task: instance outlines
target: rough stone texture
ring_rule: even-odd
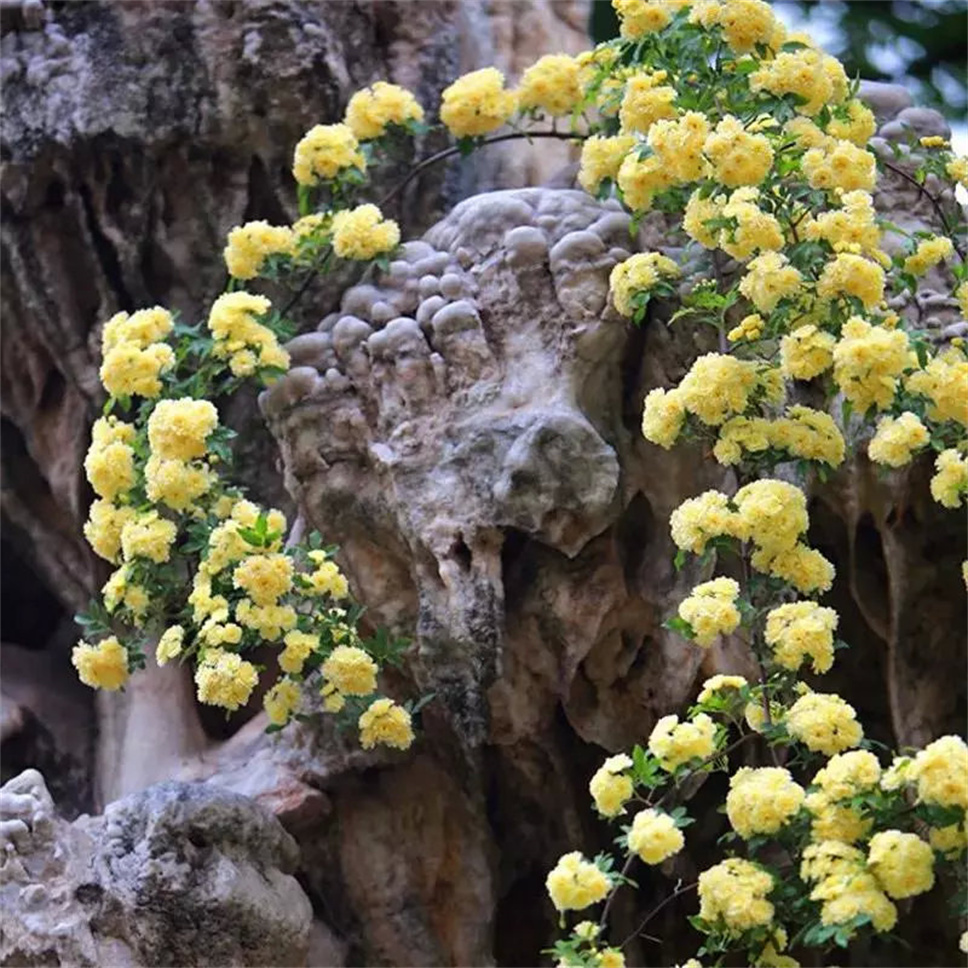
[[[29,769],[0,788],[0,965],[46,964],[81,966],[232,965],[305,965],[311,924],[311,905],[293,876],[299,855],[295,842],[269,813],[241,796],[207,786],[169,782],[111,804],[100,818],[83,817],[70,825],[57,816],[41,774]]]
[[[431,113],[449,79],[492,61],[516,71],[547,49],[577,50],[585,44],[588,0],[543,0],[539,3],[427,0],[418,3],[287,0],[139,2],[4,5],[0,68],[4,83],[2,276],[3,348],[3,515],[11,534],[71,611],[85,604],[100,568],[79,535],[91,495],[80,470],[89,428],[102,399],[97,377],[99,324],[116,312],[161,303],[193,320],[204,313],[225,282],[220,253],[229,227],[248,219],[291,220],[296,209],[290,169],[292,146],[310,125],[338,120],[351,93],[375,79],[388,78],[411,86]],[[407,231],[422,230],[457,199],[482,188],[543,180],[566,158],[559,146],[539,154],[515,145],[483,153],[479,162],[432,169],[407,190],[396,213]],[[245,428],[243,461],[251,486],[268,500],[285,500],[251,396],[233,406],[235,422]],[[323,303],[349,281],[344,278],[316,297]]]

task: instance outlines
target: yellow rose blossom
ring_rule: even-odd
[[[838,696],[832,694],[810,693],[799,698],[788,711],[786,722],[789,733],[812,751],[831,756],[857,746],[863,737],[863,729],[856,719],[855,709]]]
[[[162,388],[160,377],[162,373],[168,372],[174,365],[175,357],[173,349],[165,343],[153,343],[142,349],[134,343],[125,342],[113,348],[105,355],[99,372],[102,384],[111,396],[141,396],[149,399],[159,396]]]
[[[414,738],[409,712],[391,700],[386,698],[375,700],[361,715],[358,722],[361,744],[364,749],[372,749],[377,743],[400,749],[408,749],[412,743]]]
[[[298,619],[295,609],[289,605],[256,605],[247,598],[241,600],[236,607],[235,618],[242,626],[257,632],[266,641],[276,641],[285,633],[294,629]]]
[[[926,397],[930,402],[927,412],[928,418],[938,421],[953,420],[968,427],[968,359],[959,349],[951,349],[928,361],[925,367],[916,371],[906,378],[905,387],[909,392]]]
[[[946,165],[946,171],[951,179],[964,187],[968,187],[968,157],[961,156],[953,159]]]
[[[306,660],[319,645],[319,636],[294,630],[288,632],[284,638],[285,648],[279,656],[279,663],[283,671],[292,675],[297,675],[301,673]]]
[[[810,658],[813,670],[821,674],[829,671],[833,663],[834,651],[833,635],[839,620],[836,611],[808,601],[781,604],[767,614],[765,629],[765,641],[772,648],[774,659],[783,668],[797,670],[806,659]]]
[[[633,301],[637,294],[650,291],[659,282],[666,279],[673,279],[679,277],[679,268],[672,260],[658,253],[638,253],[618,264],[612,270],[610,276],[610,289],[616,309],[624,316],[631,317],[635,314],[636,308]]]
[[[234,568],[233,577],[234,586],[246,592],[251,600],[258,605],[275,605],[281,596],[289,592],[292,587],[293,566],[291,558],[282,554],[256,554],[248,557]]]
[[[834,379],[846,398],[862,413],[872,406],[885,410],[894,399],[899,377],[910,365],[909,344],[907,334],[902,330],[889,330],[879,326],[873,326],[859,317],[852,317],[842,328],[841,337],[834,349]]]
[[[745,410],[753,393],[761,385],[759,365],[751,361],[741,360],[728,354],[707,353],[697,358],[675,392],[678,396],[685,410],[696,415],[703,423],[716,427],[732,415]]]
[[[576,851],[562,856],[553,870],[546,877],[546,889],[557,911],[581,910],[604,899],[611,886],[608,877],[591,862],[586,860],[580,852]]]
[[[97,424],[95,424],[95,437],[85,458],[84,465],[86,477],[97,494],[106,501],[112,502],[120,495],[124,495],[134,486],[135,480],[134,449],[120,440],[99,442],[96,435]]]
[[[163,308],[157,307],[139,310],[130,315],[125,312],[118,313],[104,324],[101,340],[102,353],[105,357],[114,349],[123,344],[133,345],[139,349],[144,349],[165,339],[173,329],[174,321],[170,313]]]
[[[360,150],[357,139],[351,127],[346,124],[314,125],[296,145],[292,173],[297,183],[304,186],[313,186],[321,179],[333,179],[342,171],[353,168],[363,173],[366,169],[366,159]]]
[[[633,75],[626,84],[619,113],[622,134],[627,134],[637,132],[645,134],[655,122],[661,119],[674,119],[677,113],[674,103],[677,94],[674,88],[662,83],[667,77],[666,71],[642,71]]]
[[[632,779],[622,772],[632,766],[632,759],[623,753],[608,758],[592,777],[588,787],[598,812],[602,817],[614,817],[624,812],[624,804],[632,797],[634,790]]]
[[[916,451],[927,445],[930,439],[929,433],[915,413],[905,412],[896,418],[883,416],[878,422],[875,434],[868,447],[868,455],[871,461],[897,468],[910,463]]]
[[[747,132],[739,120],[730,115],[719,122],[713,133],[708,136],[704,146],[705,154],[713,166],[715,180],[730,188],[746,185],[756,185],[763,181],[773,164],[773,150],[767,137]]]
[[[177,460],[167,460],[152,456],[146,463],[144,471],[147,498],[154,503],[161,503],[174,510],[183,511],[191,509],[197,500],[211,488],[217,479],[206,466]]]
[[[596,135],[585,140],[582,147],[578,182],[584,190],[593,195],[597,193],[603,181],[607,179],[616,180],[620,166],[625,156],[636,143],[632,135],[622,135],[611,137]]]
[[[636,40],[661,30],[669,24],[674,13],[683,4],[664,0],[611,0],[619,19],[621,36],[626,39]]]
[[[622,199],[626,206],[636,212],[646,212],[652,207],[654,193],[663,191],[673,186],[676,182],[675,170],[656,154],[643,158],[634,147],[624,158],[618,170],[617,183],[622,195]]]
[[[835,574],[834,566],[818,551],[799,543],[792,548],[778,552],[762,549],[755,551],[750,561],[755,569],[786,581],[802,593],[807,594],[830,591]]]
[[[743,532],[762,550],[774,553],[790,549],[796,545],[799,535],[806,531],[808,520],[806,508],[806,498],[802,490],[786,482],[773,479],[760,479],[742,487],[732,499],[738,510]]]
[[[821,298],[830,299],[846,296],[858,298],[869,311],[880,303],[884,294],[884,271],[879,265],[859,255],[844,252],[837,255],[825,266],[817,283],[817,293]]]
[[[810,899],[822,901],[821,923],[826,926],[847,924],[859,916],[868,916],[875,931],[881,932],[890,931],[897,922],[897,909],[881,889],[877,879],[864,870],[842,876],[826,878],[811,892]],[[857,929],[852,927],[848,933],[850,937]]]
[[[743,340],[754,341],[758,340],[762,337],[764,328],[764,321],[761,315],[757,314],[750,314],[742,319],[739,324],[727,333],[727,339],[731,342],[738,342]]]
[[[726,689],[739,690],[749,685],[744,677],[736,675],[726,675],[718,674],[706,680],[697,699],[697,703],[702,703],[710,699],[717,693]]]
[[[368,260],[394,249],[400,241],[399,225],[393,220],[384,220],[379,208],[372,204],[363,204],[351,210],[343,210],[336,213],[333,218],[333,250],[338,257],[349,259]]]
[[[158,511],[148,511],[140,514],[123,525],[121,533],[121,544],[123,556],[126,562],[138,557],[143,557],[160,564],[169,560],[171,546],[177,535],[177,528],[175,524],[159,516]]]
[[[730,578],[718,578],[696,586],[685,600],[678,606],[678,616],[689,624],[693,631],[695,644],[706,647],[712,644],[720,634],[730,634],[737,628],[741,620],[740,613],[735,604],[735,600],[739,593],[739,584]]]
[[[956,449],[948,448],[937,457],[935,464],[936,472],[930,483],[930,491],[935,501],[948,508],[956,508],[960,506],[964,496],[968,491],[968,456],[961,455]]]
[[[663,717],[657,722],[650,735],[648,743],[649,750],[658,758],[662,767],[671,772],[682,764],[694,759],[703,759],[711,755],[715,748],[716,724],[704,713],[699,713],[690,721],[680,722],[675,714]]]
[[[666,390],[658,388],[649,392],[645,399],[642,420],[642,433],[647,440],[662,447],[667,450],[675,443],[685,419],[685,408],[680,395],[676,390]]]
[[[749,861],[738,858],[730,858],[699,874],[700,917],[708,922],[715,923],[721,919],[729,933],[739,934],[752,928],[769,924],[773,919],[774,907],[766,898],[774,886],[773,876]]]
[[[660,119],[650,127],[647,140],[660,164],[667,169],[676,183],[686,183],[702,177],[708,164],[703,156],[703,148],[710,131],[709,120],[701,112],[689,111],[674,119]]]
[[[341,694],[355,696],[368,696],[376,690],[377,665],[365,651],[357,647],[341,645],[335,648],[323,664],[321,669],[323,676],[335,686]]]
[[[230,711],[236,710],[247,703],[254,688],[258,681],[258,673],[253,665],[236,654],[215,648],[206,651],[195,673],[198,700],[205,704],[220,706]]]
[[[598,960],[597,964],[598,968],[625,968],[626,964],[624,954],[618,949],[609,947],[603,950],[598,955]]]
[[[89,687],[112,691],[116,691],[125,685],[128,679],[128,652],[115,636],[109,636],[93,647],[82,640],[73,648],[71,660],[82,682]]]
[[[134,508],[117,506],[108,501],[100,499],[94,501],[89,510],[89,516],[83,529],[86,540],[99,556],[112,563],[117,563],[121,548],[121,533],[124,525],[135,518],[137,513]]]
[[[805,792],[792,778],[788,770],[774,767],[754,769],[742,766],[730,778],[730,790],[726,799],[727,814],[733,829],[745,840],[755,835],[776,833],[797,814],[804,800]]]
[[[182,653],[184,638],[184,628],[180,625],[173,625],[166,629],[160,638],[156,650],[156,661],[159,666],[163,666],[169,661]]]
[[[891,829],[873,834],[868,847],[868,866],[887,895],[895,899],[902,899],[924,893],[933,887],[935,878],[933,868],[934,856],[931,846],[915,834]]]
[[[968,747],[959,736],[949,735],[940,738],[918,752],[910,769],[910,776],[917,781],[918,798],[920,802],[946,807],[968,808]]]
[[[803,231],[805,238],[813,240],[824,240],[833,248],[844,245],[860,245],[862,253],[871,254],[878,250],[882,234],[876,222],[877,217],[871,195],[868,191],[856,190],[841,194],[841,207],[818,215],[807,223]]]
[[[272,724],[282,726],[286,725],[293,713],[299,706],[301,695],[299,684],[293,680],[283,677],[264,695],[263,705]]]
[[[746,186],[733,191],[719,214],[721,218],[733,220],[736,226],[730,229],[724,228],[719,233],[719,247],[734,258],[744,260],[758,252],[778,250],[783,247],[784,239],[780,225],[775,217],[761,210],[756,203],[760,194],[758,189]]]
[[[504,89],[504,74],[495,68],[489,67],[469,73],[459,78],[442,92],[440,119],[456,138],[488,134],[503,125],[517,109],[517,96],[512,92]]]
[[[685,842],[683,835],[672,817],[663,811],[655,809],[645,809],[636,814],[628,834],[628,847],[630,852],[636,854],[644,863],[652,865],[659,864],[682,850]]]
[[[687,234],[705,248],[714,249],[718,246],[719,232],[706,226],[705,223],[718,218],[726,199],[725,195],[702,197],[700,190],[696,189],[689,198],[684,213],[682,225]]]
[[[323,559],[318,561],[318,567],[306,577],[312,587],[305,589],[309,594],[322,595],[327,595],[337,600],[345,598],[350,594],[347,580],[334,562]],[[322,552],[310,552],[311,560],[314,554],[322,555]]]
[[[678,548],[700,555],[705,549],[706,543],[712,538],[721,536],[742,537],[742,523],[738,514],[729,508],[729,498],[720,492],[711,490],[685,501],[671,514],[670,525],[672,538]]]
[[[762,62],[759,68],[749,76],[750,89],[754,91],[765,90],[777,96],[794,94],[805,102],[797,106],[798,111],[807,115],[814,115],[833,100],[833,84],[824,67],[825,54],[812,48],[801,48],[790,52],[780,52],[774,59]]]
[[[390,124],[403,126],[409,121],[423,121],[424,111],[412,93],[403,87],[378,80],[371,86],[360,90],[351,97],[346,109],[345,122],[359,141],[371,140],[382,136]]]
[[[814,324],[807,324],[799,327],[783,337],[780,346],[782,371],[786,377],[801,380],[810,380],[829,369],[833,363],[833,350],[837,340],[832,334],[821,331]]]
[[[950,238],[934,236],[930,238],[919,240],[916,251],[905,259],[903,270],[916,275],[923,275],[931,268],[940,262],[950,258],[954,252],[954,247]]]
[[[876,162],[873,154],[847,140],[829,138],[821,146],[807,150],[802,159],[802,169],[811,188],[829,190],[840,189],[845,192],[856,190],[872,191],[876,183]]]
[[[932,848],[949,860],[957,859],[965,850],[968,845],[968,835],[964,819],[960,824],[953,824],[943,827],[930,827],[929,832],[929,841]]]
[[[873,823],[872,819],[866,818],[856,809],[846,804],[833,802],[823,791],[814,791],[805,798],[804,805],[811,816],[811,838],[815,841],[837,841],[846,844],[853,844],[867,836]]]
[[[828,761],[826,765],[817,772],[811,781],[813,785],[818,786],[831,801],[846,800],[877,788],[881,777],[881,768],[877,759],[872,753],[862,750],[854,750],[833,756]]]
[[[565,54],[551,54],[542,57],[524,72],[518,88],[519,107],[523,110],[539,109],[551,116],[563,116],[571,113],[581,99],[581,89],[579,81],[580,67],[574,58]]]
[[[153,455],[165,459],[190,460],[202,457],[206,452],[206,439],[219,423],[217,409],[208,401],[185,397],[177,400],[162,400],[154,407],[148,421],[148,439]]]
[[[229,233],[223,255],[227,270],[233,278],[244,280],[256,277],[266,259],[272,254],[289,254],[293,251],[294,239],[292,229],[287,226],[273,226],[264,221],[253,221],[234,228]]]
[[[845,105],[848,116],[846,120],[836,117],[832,118],[827,127],[827,132],[832,138],[848,141],[861,148],[865,147],[876,132],[877,124],[874,114],[867,106],[857,99],[852,99]]]
[[[748,263],[747,270],[740,283],[740,292],[749,299],[761,313],[771,313],[781,300],[800,291],[803,279],[799,271],[790,264],[786,256],[780,253],[770,251],[758,256]]]

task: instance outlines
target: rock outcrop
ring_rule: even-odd
[[[311,907],[294,876],[299,856],[295,843],[273,816],[244,797],[204,785],[168,782],[110,805],[102,817],[82,817],[70,825],[58,817],[40,773],[29,769],[0,788],[0,965],[48,964],[82,966],[233,965],[305,965],[310,941]]]

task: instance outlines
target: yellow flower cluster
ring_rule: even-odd
[[[946,172],[953,180],[964,187],[968,188],[968,157],[963,156],[954,158],[946,166]]]
[[[658,253],[638,253],[618,264],[612,270],[610,276],[610,289],[617,312],[627,317],[632,317],[635,312],[634,298],[637,294],[650,291],[660,280],[678,278],[679,268],[671,259]]]
[[[833,138],[848,141],[859,147],[865,147],[876,132],[877,126],[876,119],[872,111],[858,99],[850,99],[845,106],[848,114],[847,120],[835,117],[827,124],[827,132]]]
[[[403,87],[379,80],[371,86],[358,91],[349,100],[344,121],[359,141],[371,140],[383,136],[389,124],[402,125],[409,121],[423,121],[424,111],[412,93]]]
[[[736,342],[747,340],[752,342],[762,338],[764,329],[764,321],[761,315],[757,313],[748,315],[741,320],[739,324],[727,333],[727,339],[731,342]]]
[[[760,479],[742,487],[733,498],[733,503],[737,507],[743,536],[754,542],[758,549],[766,553],[775,553],[788,550],[796,545],[799,535],[806,531],[808,524],[805,495],[802,490],[784,481],[773,479]]]
[[[670,529],[673,540],[678,548],[698,554],[702,554],[708,541],[719,536],[738,537],[742,530],[739,514],[729,508],[729,500],[725,494],[714,490],[709,490],[694,498],[686,499],[670,516]]]
[[[800,874],[804,879],[819,882],[810,895],[812,900],[822,901],[821,920],[824,925],[838,925],[847,923],[860,915],[868,915],[875,930],[880,932],[889,931],[897,921],[897,910],[884,893],[875,877],[865,867],[863,854],[857,849],[835,840],[809,845],[804,851]]]
[[[685,232],[692,238],[707,249],[715,249],[718,244],[718,231],[710,228],[705,223],[719,217],[722,206],[726,200],[723,195],[702,197],[701,189],[696,189],[689,198],[683,213],[683,220],[682,225]]]
[[[264,221],[253,221],[234,228],[229,233],[223,255],[228,272],[235,279],[246,280],[257,277],[266,258],[274,254],[290,254],[294,247],[294,232],[289,226],[274,226]]]
[[[218,423],[218,413],[213,404],[206,400],[185,397],[177,400],[162,400],[153,409],[148,421],[148,440],[153,455],[165,459],[185,461],[203,457],[206,452],[206,440]]]
[[[596,194],[605,178],[615,180],[625,155],[629,152],[635,143],[635,138],[630,135],[622,135],[611,137],[596,135],[587,139],[582,146],[578,182],[585,191],[592,195]]]
[[[847,140],[828,138],[821,146],[807,150],[802,159],[802,169],[811,188],[830,190],[840,189],[845,192],[856,190],[872,191],[876,183],[876,162],[873,154]]]
[[[236,605],[235,617],[242,626],[258,632],[265,641],[276,641],[283,633],[295,629],[298,617],[294,608],[290,605],[271,604],[262,606],[254,604],[251,600],[244,598]]]
[[[954,251],[953,245],[950,238],[934,236],[927,239],[920,240],[914,253],[906,258],[904,264],[904,271],[917,275],[922,275],[940,262],[951,257]]]
[[[341,645],[336,647],[322,665],[322,674],[342,695],[367,696],[376,690],[377,665],[362,648]]]
[[[598,812],[603,817],[614,817],[624,812],[624,804],[632,797],[634,789],[632,779],[622,772],[632,766],[632,759],[625,754],[619,754],[608,758],[592,777],[588,787]]]
[[[120,540],[123,557],[126,562],[139,557],[144,557],[159,564],[169,560],[171,546],[177,535],[177,528],[174,523],[160,516],[156,510],[141,513],[124,524],[121,530]]]
[[[776,50],[783,42],[784,28],[775,17],[768,3],[758,0],[730,0],[724,3],[694,3],[691,19],[709,28],[717,24],[722,28],[724,37],[733,51],[740,54],[750,53],[759,43]]]
[[[124,525],[135,518],[137,513],[134,508],[117,506],[106,500],[95,500],[90,507],[88,519],[85,523],[83,531],[86,539],[96,553],[109,562],[117,563],[121,548],[121,535]]]
[[[378,743],[401,749],[408,749],[414,740],[410,714],[390,699],[385,698],[374,701],[361,715],[358,722],[361,744],[364,749],[371,749]]]
[[[92,426],[92,441],[84,462],[86,476],[92,487],[99,496],[109,502],[130,490],[135,482],[134,450],[131,445],[136,433],[134,426],[120,421],[113,417],[101,417]]]
[[[743,676],[718,674],[704,681],[702,689],[697,699],[697,703],[702,703],[713,697],[718,692],[725,689],[732,689],[739,690],[748,685],[747,681]]]
[[[174,351],[168,344],[162,342],[174,326],[171,315],[159,306],[131,314],[119,313],[106,323],[102,335],[102,364],[100,370],[101,382],[111,396],[142,396],[148,398],[157,397],[161,391],[160,375],[171,369],[175,362]]]
[[[677,389],[673,391],[679,398],[685,410],[693,414],[709,426],[719,426],[733,414],[744,413],[755,391],[765,391],[764,395],[767,402],[778,403],[782,397],[782,380],[776,380],[780,373],[752,361],[740,360],[730,354],[708,353],[697,358]]]
[[[872,196],[866,191],[857,190],[844,193],[841,197],[841,208],[820,214],[814,219],[805,220],[803,231],[805,238],[813,240],[824,240],[836,251],[843,246],[860,246],[862,252],[872,254],[879,250],[881,231],[877,225]]]
[[[608,877],[594,864],[584,858],[581,852],[575,851],[562,856],[553,870],[546,877],[546,888],[556,909],[560,911],[571,910],[581,910],[604,899],[611,886]]]
[[[115,691],[124,686],[129,676],[127,650],[115,636],[109,636],[93,647],[82,640],[72,650],[72,662],[82,682],[89,687]]]
[[[875,833],[868,844],[868,867],[882,887],[887,895],[894,899],[901,899],[924,893],[934,886],[933,853],[931,846],[915,834],[892,830]]]
[[[830,590],[835,574],[834,566],[818,551],[799,543],[793,547],[775,554],[759,551],[754,552],[752,563],[755,568],[791,584],[802,593],[807,594],[819,591],[824,592]]]
[[[912,373],[905,381],[905,387],[909,392],[926,397],[930,402],[927,412],[928,417],[935,421],[953,420],[968,427],[968,393],[965,388],[968,384],[968,359],[960,349],[949,349],[929,361],[925,367]]]
[[[252,692],[258,681],[258,673],[253,665],[236,654],[215,648],[205,652],[195,674],[195,681],[199,702],[219,706],[231,711],[236,710],[247,703]]]
[[[234,568],[233,579],[235,587],[244,590],[256,605],[275,605],[279,598],[291,590],[293,571],[292,560],[284,554],[257,554],[249,556]]]
[[[872,325],[859,317],[851,317],[841,330],[841,337],[834,350],[834,379],[846,398],[862,413],[872,406],[885,410],[894,399],[899,377],[910,365],[910,352],[907,334],[902,330],[892,330]]]
[[[718,238],[718,246],[734,258],[741,260],[749,258],[756,252],[779,250],[784,245],[784,238],[780,225],[775,217],[761,210],[756,203],[760,194],[758,189],[746,186],[733,191],[720,211],[720,217],[735,221],[735,227],[731,229],[721,228]]]
[[[953,860],[958,858],[968,846],[968,831],[966,831],[966,821],[962,820],[960,824],[952,824],[941,828],[933,827],[929,829],[929,841],[933,849],[943,854],[946,859]]]
[[[869,310],[877,306],[884,297],[884,272],[881,266],[860,255],[848,252],[841,252],[826,264],[817,283],[817,295],[824,299],[833,299],[843,296],[856,297]]]
[[[658,759],[662,767],[671,772],[679,766],[692,760],[705,758],[712,754],[715,748],[716,727],[712,719],[704,713],[699,713],[693,720],[680,723],[677,715],[672,714],[660,718],[653,729],[648,742],[649,749]]]
[[[655,122],[649,130],[647,141],[659,163],[675,183],[685,183],[701,178],[708,167],[703,155],[704,144],[711,130],[707,117],[699,112],[687,111],[676,119],[662,119]]]
[[[505,123],[517,109],[517,96],[512,92],[504,89],[504,74],[495,68],[489,67],[469,73],[459,78],[442,92],[440,119],[455,137],[481,136],[490,133]]]
[[[932,497],[940,504],[949,508],[956,508],[960,506],[963,497],[968,491],[968,456],[962,456],[956,449],[948,448],[937,457],[935,464],[936,474],[931,478],[930,487]]]
[[[811,837],[815,842],[836,841],[846,844],[852,844],[867,836],[873,823],[872,819],[864,817],[859,810],[847,804],[832,801],[828,795],[820,789],[807,795],[804,804],[811,816]]]
[[[825,64],[829,59],[843,74],[843,68],[837,61],[812,48],[801,48],[791,52],[781,52],[771,60],[762,62],[761,66],[748,77],[752,91],[765,90],[777,96],[792,94],[802,98],[805,103],[798,105],[797,110],[807,115],[816,115],[825,105],[835,104],[844,97],[847,88],[846,77],[843,84],[838,86],[839,99],[835,94],[834,83]]]
[[[803,743],[812,751],[831,756],[857,746],[863,737],[863,729],[856,719],[856,711],[838,695],[811,692],[798,698],[786,715],[786,726],[791,736]]]
[[[169,661],[182,653],[184,638],[184,628],[180,625],[173,625],[165,630],[159,640],[156,650],[156,661],[159,666],[163,666]]]
[[[696,586],[685,600],[679,605],[678,615],[691,626],[696,644],[707,648],[721,634],[730,634],[737,628],[741,620],[740,613],[735,604],[739,591],[739,584],[731,578],[720,577]]]
[[[353,130],[348,124],[316,125],[310,129],[296,145],[292,173],[297,183],[304,186],[313,186],[321,179],[334,179],[342,170],[355,169],[361,172],[366,171],[366,161]]]
[[[308,556],[317,566],[313,572],[304,577],[310,583],[310,587],[303,589],[310,594],[319,595],[327,595],[337,600],[345,598],[350,594],[347,580],[341,572],[335,562],[328,560],[325,551],[310,551]]]
[[[799,327],[783,337],[780,346],[782,372],[789,378],[803,380],[810,380],[824,372],[833,365],[833,351],[836,341],[834,336],[819,329],[814,324],[808,324]]]
[[[523,73],[518,90],[518,103],[521,110],[538,109],[552,116],[562,116],[571,113],[581,99],[580,66],[574,58],[565,54],[544,55]]]
[[[619,17],[621,36],[626,39],[636,40],[662,29],[669,24],[673,15],[678,9],[688,4],[689,0],[612,0],[612,5]]]
[[[651,865],[659,864],[680,851],[685,843],[683,835],[672,817],[663,811],[655,809],[647,809],[637,813],[628,834],[628,849],[644,862]]]
[[[294,629],[287,632],[284,638],[285,648],[280,654],[278,660],[283,671],[291,675],[296,675],[300,674],[307,659],[320,643],[317,635],[303,632]],[[278,632],[272,639],[278,638]],[[282,628],[280,624],[279,629],[281,633]]]
[[[676,97],[675,88],[661,83],[669,77],[665,71],[642,71],[635,74],[627,81],[619,113],[622,134],[638,132],[645,134],[656,121],[676,118],[677,112],[673,103]]]
[[[910,769],[911,778],[916,780],[919,801],[946,807],[957,807],[968,810],[968,747],[960,736],[949,735],[940,738],[918,752]]]
[[[831,466],[837,466],[843,461],[846,446],[842,434],[829,414],[799,405],[788,409],[787,416],[774,420],[759,418],[733,417],[723,425],[713,452],[718,462],[725,465],[737,464],[743,457],[744,451],[752,453],[762,452],[770,447],[787,451],[793,456],[807,459],[824,461]]]
[[[102,588],[102,597],[105,608],[112,615],[122,603],[130,612],[133,621],[136,626],[141,627],[144,623],[144,617],[149,604],[149,597],[143,586],[130,582],[131,570],[129,564],[125,564],[114,572]]]
[[[868,447],[868,455],[871,461],[896,468],[910,463],[915,452],[928,444],[930,439],[928,431],[915,413],[905,412],[896,418],[883,416],[878,422],[875,434]]]
[[[335,214],[332,221],[333,235],[333,250],[338,257],[347,259],[368,260],[394,249],[400,241],[400,232],[398,224],[392,220],[384,220],[379,208],[372,204],[364,204],[349,210],[341,210]]]
[[[263,699],[263,704],[271,724],[282,726],[286,724],[293,713],[299,706],[301,695],[299,684],[291,679],[284,677],[268,690]]]
[[[193,508],[197,499],[211,489],[216,479],[207,467],[177,460],[167,460],[152,456],[146,463],[144,470],[147,498],[154,503],[162,503],[174,510],[185,511]]]
[[[825,766],[816,773],[812,780],[812,784],[819,787],[828,800],[832,802],[847,800],[876,788],[881,778],[881,767],[875,755],[860,749],[832,756]]]
[[[220,359],[228,358],[232,373],[237,376],[250,376],[260,367],[288,368],[289,355],[280,348],[273,332],[265,326],[256,321],[256,317],[268,313],[271,305],[267,298],[241,291],[222,294],[216,299],[209,314],[208,327],[215,340],[213,355]]]
[[[781,300],[795,294],[800,290],[803,280],[799,271],[789,263],[788,258],[783,254],[770,251],[762,254],[751,260],[747,267],[747,271],[740,283],[740,292],[749,299],[761,313],[768,313],[773,311]]]
[[[681,396],[676,390],[666,391],[665,389],[658,388],[649,392],[644,403],[642,423],[642,433],[647,440],[666,449],[670,449],[679,435],[686,416],[685,409]]]
[[[743,767],[735,772],[730,780],[730,790],[726,799],[727,814],[733,829],[745,840],[755,835],[775,833],[798,813],[805,797],[805,792],[792,778],[788,770],[775,767],[754,769]]]
[[[768,612],[765,628],[765,642],[772,647],[775,661],[784,668],[796,671],[809,656],[814,672],[823,674],[832,667],[834,654],[833,633],[837,627],[839,619],[836,611],[809,601],[782,604]]]
[[[773,150],[768,139],[762,135],[749,133],[738,119],[728,114],[717,125],[713,133],[707,138],[704,146],[705,154],[713,166],[715,180],[730,188],[746,185],[757,185],[766,177],[773,163]]]
[[[753,928],[768,924],[773,920],[774,906],[766,899],[775,884],[771,875],[750,861],[738,858],[730,858],[699,874],[700,917],[711,924],[721,920],[731,933],[738,934]]]

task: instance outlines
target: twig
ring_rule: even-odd
[[[898,175],[918,189],[931,203],[939,219],[945,235],[950,238],[954,247],[963,263],[967,261],[965,253],[953,234],[939,199],[928,192],[925,186],[900,167],[882,158],[881,163],[888,169]]]
[[[684,887],[680,888],[678,884],[672,893],[651,910],[630,935],[625,938],[618,947],[622,948],[634,938],[642,933],[643,929],[670,903],[677,898],[696,889],[698,886],[698,881]]]
[[[313,264],[307,272],[306,276],[300,286],[280,312],[280,317],[285,317],[307,292],[310,285],[313,280],[325,265],[332,251],[332,247],[328,246],[323,252],[322,255],[317,257]]]

